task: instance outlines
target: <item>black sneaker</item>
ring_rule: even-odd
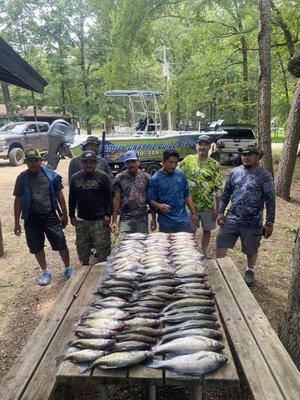
[[[248,269],[245,271],[245,275],[244,280],[245,282],[248,286],[252,286],[254,283],[254,271],[250,269]]]

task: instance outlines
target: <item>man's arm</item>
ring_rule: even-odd
[[[113,205],[113,211],[112,220],[110,226],[111,229],[113,233],[117,233],[118,229],[117,222],[117,216],[120,209],[121,199],[121,195],[119,191],[115,191],[114,194],[112,203]]]
[[[218,225],[223,226],[225,221],[225,217],[224,216],[226,208],[231,198],[231,196],[233,192],[233,186],[231,181],[232,177],[232,173],[231,171],[226,181],[223,193],[220,200],[218,213],[217,220]]]
[[[74,179],[71,179],[69,193],[69,215],[71,223],[74,227],[76,224],[76,220],[75,213],[77,202],[77,193],[75,188]]]
[[[216,219],[219,211],[220,201],[222,193],[222,188],[223,184],[222,183],[222,176],[221,171],[220,164],[216,165],[216,166],[214,178],[214,183],[215,183],[213,195],[214,205],[213,218]]]
[[[194,224],[197,224],[198,222],[198,215],[195,209],[192,198],[189,194],[189,196],[185,198],[185,202],[190,211],[191,215],[191,219]]]
[[[105,193],[104,194],[104,208],[105,206],[104,213],[104,223],[108,225],[109,225],[111,221],[112,207],[112,187],[110,177],[104,174],[102,175],[105,175],[104,186]]]
[[[60,216],[62,227],[63,228],[67,227],[68,221],[67,211],[65,199],[63,194],[62,190],[59,190],[57,193],[57,199],[61,209],[62,215]]]
[[[276,207],[275,192],[274,183],[272,177],[268,173],[268,178],[264,180],[263,187],[264,198],[266,206],[266,222],[264,226],[263,225],[263,229],[265,233],[265,238],[267,238],[271,236],[273,231],[273,225],[275,221],[275,211]]]
[[[15,197],[14,204],[14,219],[15,223],[14,224],[14,232],[16,236],[20,236],[21,234],[21,228],[20,221],[21,209],[22,201],[20,197]]]
[[[71,181],[71,179],[73,175],[77,172],[82,169],[80,163],[81,165],[81,162],[77,155],[77,157],[72,158],[69,165],[68,174],[68,183],[70,187]]]

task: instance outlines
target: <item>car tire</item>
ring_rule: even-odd
[[[151,176],[152,176],[162,167],[157,163],[154,163],[150,164],[145,167],[145,171]]]
[[[23,165],[25,157],[24,151],[20,148],[13,148],[9,153],[9,159],[10,165],[15,166]]]

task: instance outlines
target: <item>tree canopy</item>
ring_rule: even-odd
[[[10,87],[13,109],[30,105],[53,107],[56,111],[69,112],[81,120],[84,127],[90,131],[108,118],[113,118],[114,123],[128,122],[128,115],[121,103],[117,103],[104,96],[105,90],[138,88],[166,91],[166,82],[162,75],[163,49],[165,45],[170,68],[170,92],[162,101],[162,111],[172,111],[173,126],[190,121],[196,122],[196,111],[205,112],[205,122],[223,118],[228,123],[257,123],[257,81],[259,69],[259,55],[257,42],[259,17],[257,3],[249,0],[100,0],[3,0],[0,11],[1,21],[0,28],[1,34],[49,83],[43,95],[35,95],[34,100],[30,92],[19,88]],[[291,56],[290,47],[297,49],[300,12],[300,0],[274,1],[272,3],[272,46],[271,50],[272,70],[272,119],[282,126],[286,121],[295,84],[295,78],[287,72],[287,64]]]

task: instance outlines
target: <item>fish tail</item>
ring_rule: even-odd
[[[55,358],[56,366],[57,367],[64,361],[68,358],[64,355],[60,355],[62,356],[59,356]]]
[[[93,367],[92,363],[80,363],[82,364],[78,364],[78,372],[81,374],[85,372]]]

